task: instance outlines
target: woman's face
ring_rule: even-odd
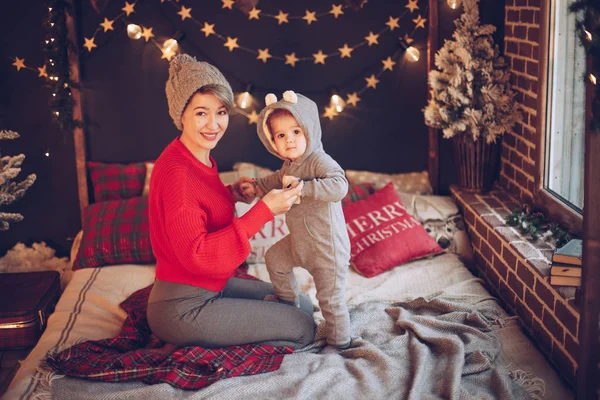
[[[192,98],[184,111],[182,115],[182,121],[183,129],[181,137],[182,142],[196,157],[203,156],[208,156],[211,150],[215,148],[217,144],[224,134],[228,126],[229,118],[229,114],[226,108],[220,100],[213,93],[196,93]]]

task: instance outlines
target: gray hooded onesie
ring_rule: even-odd
[[[297,303],[299,290],[292,269],[301,266],[310,272],[314,279],[317,291],[317,296],[326,324],[325,333],[328,344],[340,347],[348,346],[350,339],[349,316],[344,294],[346,277],[350,261],[350,243],[342,210],[341,201],[347,193],[348,185],[343,169],[324,151],[321,140],[321,129],[317,105],[311,100],[300,94],[289,96],[290,92],[286,92],[283,99],[266,106],[260,114],[258,122],[258,135],[269,152],[284,160],[283,166],[275,173],[266,177],[257,179],[258,186],[266,193],[272,189],[281,189],[284,175],[296,177],[304,182],[300,204],[295,204],[286,214],[286,223],[291,233],[271,247],[265,255],[267,268],[276,293],[282,301]],[[293,115],[306,135],[307,149],[301,157],[293,162],[280,156],[275,147],[267,123],[268,117],[273,110],[278,108],[286,109]],[[297,103],[284,100],[293,99],[297,96]]]

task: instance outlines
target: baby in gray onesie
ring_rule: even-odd
[[[321,141],[321,129],[317,105],[305,96],[287,90],[279,102],[273,94],[266,95],[266,106],[260,114],[258,124],[258,135],[268,151],[285,161],[280,169],[267,177],[257,179],[256,184],[265,193],[276,188],[291,187],[303,182],[302,194],[299,202],[286,213],[286,223],[291,233],[271,247],[265,255],[266,265],[276,293],[280,301],[297,305],[299,291],[292,268],[299,266],[309,271],[314,279],[320,308],[325,319],[325,332],[328,344],[341,348],[349,348],[351,341],[349,316],[344,294],[346,277],[350,261],[350,244],[341,203],[348,190],[348,184],[343,169],[324,151]]]

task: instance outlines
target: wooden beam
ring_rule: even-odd
[[[427,69],[428,75],[431,70],[435,68],[435,55],[439,48],[439,25],[438,0],[429,0],[428,19],[429,17],[428,50],[428,62]],[[434,193],[439,193],[439,156],[440,152],[439,143],[439,129],[429,128],[428,131],[428,171],[429,177]],[[432,98],[430,93],[427,98]]]
[[[600,306],[600,263],[600,207],[595,203],[600,196],[600,185],[597,180],[600,175],[600,132],[591,132],[590,123],[592,116],[591,107],[594,96],[594,86],[588,81],[586,92],[586,119],[584,177],[583,241],[582,292],[582,299],[579,330],[579,349],[577,381],[577,399],[598,399],[599,382],[600,342],[599,320]],[[588,71],[591,64],[591,59],[588,59]]]
[[[89,204],[86,165],[86,160],[85,137],[83,128],[75,128],[73,132],[74,138],[75,157],[80,208],[80,214],[82,226],[84,222],[84,212]],[[74,101],[73,112],[73,119],[83,121],[82,103],[79,61],[79,55],[77,50],[74,51],[70,49],[69,56],[70,78],[79,88],[72,88],[72,97]],[[67,36],[69,41],[74,44],[74,48],[78,50],[78,44],[75,20],[74,21],[75,7],[72,0],[70,2],[72,9],[72,15],[66,14]]]

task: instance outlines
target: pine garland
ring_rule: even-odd
[[[544,215],[540,212],[530,212],[529,207],[526,205],[519,209],[514,209],[512,213],[506,217],[506,224],[517,228],[521,234],[530,239],[535,241],[541,238],[542,240],[552,242],[556,248],[562,247],[572,238],[569,232],[556,223],[546,223]]]
[[[72,5],[64,0],[47,0],[48,18],[43,21],[46,32],[46,38],[42,44],[43,49],[46,55],[46,66],[49,77],[48,84],[52,92],[52,96],[50,100],[50,106],[54,119],[59,125],[63,132],[71,132],[74,128],[82,126],[82,122],[73,118],[73,111],[74,101],[72,97],[71,89],[77,87],[70,77],[69,51],[76,51],[74,44],[68,40],[66,23],[67,13],[71,13]]]
[[[585,80],[591,80],[590,74],[594,76],[596,80],[600,80],[600,1],[596,0],[576,0],[570,7],[571,12],[576,12],[585,11],[585,16],[584,20],[578,20],[576,26],[579,37],[591,62],[590,68],[586,74]],[[592,113],[592,117],[590,125],[590,129],[595,132],[600,132],[600,82],[595,83],[595,94],[591,105]]]

